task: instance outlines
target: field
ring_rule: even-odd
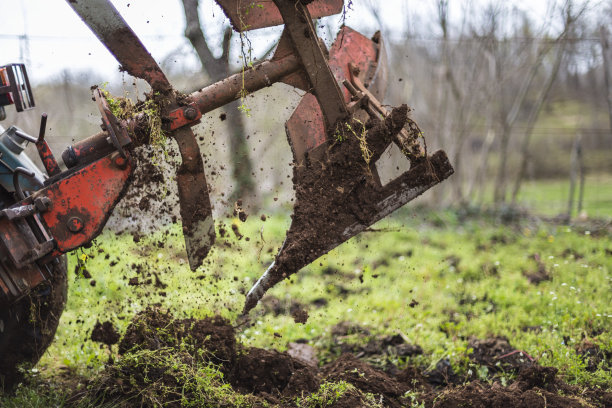
[[[532,391],[549,399],[548,406],[603,406],[609,402],[612,385],[612,311],[609,300],[612,287],[612,236],[605,223],[569,227],[526,219],[511,225],[502,225],[493,217],[466,218],[455,211],[427,212],[405,209],[398,216],[381,222],[273,289],[245,323],[239,317],[245,292],[269,264],[282,241],[289,217],[278,215],[263,220],[255,213],[243,223],[236,219],[226,219],[225,231],[235,224],[244,237],[240,239],[230,232],[221,237],[206,266],[193,274],[186,265],[180,229],[176,224],[136,242],[130,234],[105,233],[92,248],[71,255],[69,270],[69,300],[53,345],[14,396],[0,397],[0,405],[7,407],[97,406],[111,390],[102,388],[102,394],[87,391],[102,384],[104,376],[142,354],[118,353],[118,345],[108,347],[90,340],[95,323],[109,321],[123,334],[135,314],[149,307],[169,311],[174,319],[222,315],[236,326],[236,340],[246,347],[286,350],[290,342],[312,345],[325,380],[311,394],[296,394],[288,398],[242,390],[246,397],[226,385],[228,375],[209,362],[181,375],[211,379],[205,385],[198,382],[200,402],[183,386],[183,402],[190,400],[194,406],[271,406],[280,401],[298,406],[352,406],[345,401],[361,401],[362,406],[450,406],[477,384],[486,395],[498,385],[521,384],[526,368],[543,366],[559,369],[554,381],[540,383]],[[349,352],[371,365],[359,370],[380,369],[399,382],[402,373],[419,373],[395,396],[359,385],[359,377],[332,375],[343,352]],[[165,388],[145,387],[136,395],[121,394],[125,405],[162,401]],[[294,316],[305,310],[309,315],[306,323],[295,323]]]

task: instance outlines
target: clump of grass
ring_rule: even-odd
[[[100,87],[101,92],[108,104],[112,114],[120,120],[135,120],[140,121],[144,120],[146,124],[147,133],[146,137],[139,137],[136,135],[131,135],[137,140],[141,140],[154,148],[153,161],[156,163],[160,162],[158,156],[160,152],[164,159],[168,159],[168,154],[166,149],[167,141],[167,136],[162,127],[161,113],[163,102],[158,91],[148,95],[146,101],[139,101],[135,103],[130,97],[127,91],[124,96],[116,97],[112,96],[106,88],[108,84],[104,83]]]
[[[302,398],[298,398],[296,402],[299,407],[308,408],[312,408],[332,406],[334,404],[344,396],[348,391],[356,391],[356,388],[350,383],[343,381],[337,382],[325,382],[321,384],[317,392]]]
[[[110,403],[117,407],[139,406],[150,407],[168,405],[186,407],[252,407],[258,399],[251,396],[246,396],[235,392],[230,385],[224,382],[223,374],[215,364],[196,361],[191,355],[171,347],[167,347],[156,350],[140,350],[127,353],[113,366],[108,366],[104,373],[90,385],[85,397],[79,402],[78,406],[98,406],[99,404]]]
[[[354,119],[361,129],[358,133],[351,124],[347,122],[345,124],[346,129],[359,141],[359,146],[365,163],[369,172],[371,159],[373,154],[369,148],[367,142],[367,131],[365,126],[359,119]]]
[[[322,383],[317,391],[307,396],[296,399],[296,405],[301,408],[321,408],[334,406],[341,399],[350,395],[360,402],[359,406],[367,408],[375,408],[382,407],[382,403],[378,401],[375,395],[368,393],[363,393],[353,385],[345,381],[332,382],[326,381]]]

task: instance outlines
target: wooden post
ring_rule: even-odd
[[[612,51],[610,47],[610,43],[609,34],[608,30],[602,25],[600,28],[600,36],[601,40],[602,54],[604,66],[604,75],[607,92],[607,98],[609,110],[609,116],[611,132],[612,132]]]
[[[579,211],[581,210],[582,202],[582,188],[583,184],[582,177],[581,140],[582,136],[580,132],[578,132],[574,141],[571,153],[570,164],[570,186],[566,219],[568,223],[571,220],[574,203],[575,190],[577,178],[580,172],[581,180],[581,189],[579,201]]]
[[[578,167],[580,179],[579,191],[577,212],[580,217],[583,207],[584,190],[585,180],[585,170],[581,144],[582,140],[582,134],[580,133],[577,140],[577,153]]]

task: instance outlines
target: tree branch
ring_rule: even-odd
[[[205,39],[201,26],[198,13],[199,0],[182,0],[185,13],[186,23],[185,35],[189,40],[199,57],[204,69],[214,81],[221,79],[226,75],[226,70],[223,61],[214,57]]]

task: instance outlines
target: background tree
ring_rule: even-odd
[[[192,45],[198,56],[203,68],[209,76],[211,81],[218,81],[233,73],[229,62],[231,39],[234,30],[229,26],[225,26],[222,43],[222,55],[216,59],[208,44],[200,22],[198,11],[199,0],[182,0],[186,22],[185,35]],[[232,174],[235,184],[231,197],[233,199],[247,197],[255,192],[255,183],[252,175],[253,168],[249,153],[249,149],[246,139],[246,131],[244,121],[244,115],[239,109],[240,101],[235,101],[227,105],[225,110],[227,127],[229,134],[231,162],[233,167]]]

